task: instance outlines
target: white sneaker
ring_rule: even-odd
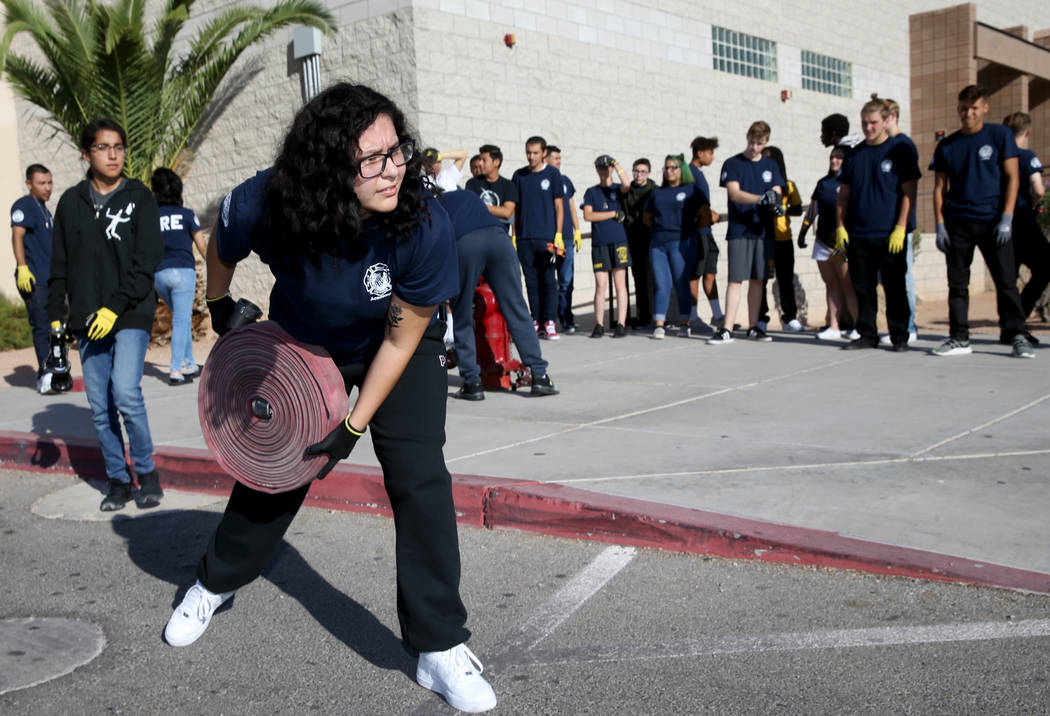
[[[842,334],[842,338],[846,339],[851,341],[859,339],[861,337],[859,333],[856,329],[852,329],[848,334],[844,332]]]
[[[498,701],[492,688],[482,676],[483,665],[464,643],[445,651],[435,652],[421,652],[418,661],[416,677],[417,683],[440,694],[453,707],[464,712],[481,712],[494,708]]]
[[[44,395],[50,394],[52,391],[52,380],[53,374],[50,372],[45,372],[37,379],[37,383],[36,387],[39,394]]]
[[[803,328],[802,324],[796,319],[792,319],[783,326],[784,330],[788,332],[801,332]]]
[[[909,338],[908,343],[910,344],[915,342],[919,339],[918,338],[917,332],[910,332],[909,334]]]
[[[558,335],[554,321],[547,321],[544,326],[544,331],[540,336],[550,340],[559,340],[560,336]]]
[[[880,336],[879,344],[883,346],[887,346],[892,345],[892,341],[889,334],[884,334]]]
[[[666,332],[664,326],[656,326],[651,335],[652,339],[660,340],[664,338]]]
[[[164,637],[168,644],[176,647],[187,646],[197,640],[205,631],[215,610],[222,604],[233,596],[233,592],[218,594],[210,592],[198,580],[187,592],[182,601],[174,611],[165,628]]]
[[[819,340],[838,341],[843,340],[843,336],[841,331],[837,329],[833,329],[829,327],[819,332],[814,336]]]

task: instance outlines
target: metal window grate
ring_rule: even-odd
[[[852,97],[852,63],[805,50],[801,51],[802,88],[843,97]]]
[[[715,70],[768,81],[777,81],[777,47],[776,42],[762,38],[737,32],[713,25],[712,29],[713,51],[713,65]]]

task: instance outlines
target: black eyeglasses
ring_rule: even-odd
[[[393,162],[394,166],[403,166],[414,156],[414,145],[412,141],[406,141],[393,148],[389,152],[376,154],[365,157],[357,163],[357,169],[360,176],[365,179],[377,177],[385,171],[387,159]]]

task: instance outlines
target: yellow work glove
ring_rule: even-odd
[[[104,338],[112,329],[118,316],[112,311],[106,307],[102,307],[93,314],[94,318],[89,322],[88,331],[88,338],[91,340],[98,340]]]
[[[27,265],[17,265],[16,274],[16,282],[18,290],[24,294],[28,294],[32,292],[36,281],[35,277]]]
[[[556,249],[560,255],[564,255],[565,249],[565,244],[563,238],[562,232],[556,232],[554,236],[554,244]]]
[[[895,226],[888,239],[888,250],[890,254],[896,254],[901,252],[905,246],[906,234],[905,226]]]
[[[849,236],[847,230],[842,226],[836,227],[836,239],[835,250],[845,253],[847,247],[849,242]]]
[[[61,321],[60,321],[54,320],[56,321],[51,321],[50,326],[51,329],[55,330],[59,329],[63,326],[62,325]]]
[[[575,229],[573,235],[572,239],[575,251],[578,252],[582,250],[582,233],[579,229]]]
[[[512,244],[516,251],[517,246],[516,241],[516,235],[511,233],[510,237],[512,242]]]

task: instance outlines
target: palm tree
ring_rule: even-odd
[[[202,118],[225,76],[244,50],[287,25],[309,25],[330,33],[334,24],[333,16],[315,0],[279,0],[269,9],[246,5],[230,6],[202,25],[193,37],[180,44],[186,51],[176,56],[174,49],[196,0],[166,0],[157,18],[148,26],[145,18],[146,0],[119,0],[107,6],[96,0],[43,0],[43,8],[31,0],[3,0],[5,27],[0,43],[0,69],[19,95],[48,112],[50,121],[77,146],[80,129],[95,117],[108,116],[123,124],[128,134],[126,174],[147,182],[155,166],[177,168],[188,159],[188,151],[197,142]],[[38,52],[20,54],[11,50],[12,40],[23,33],[29,36]]]

